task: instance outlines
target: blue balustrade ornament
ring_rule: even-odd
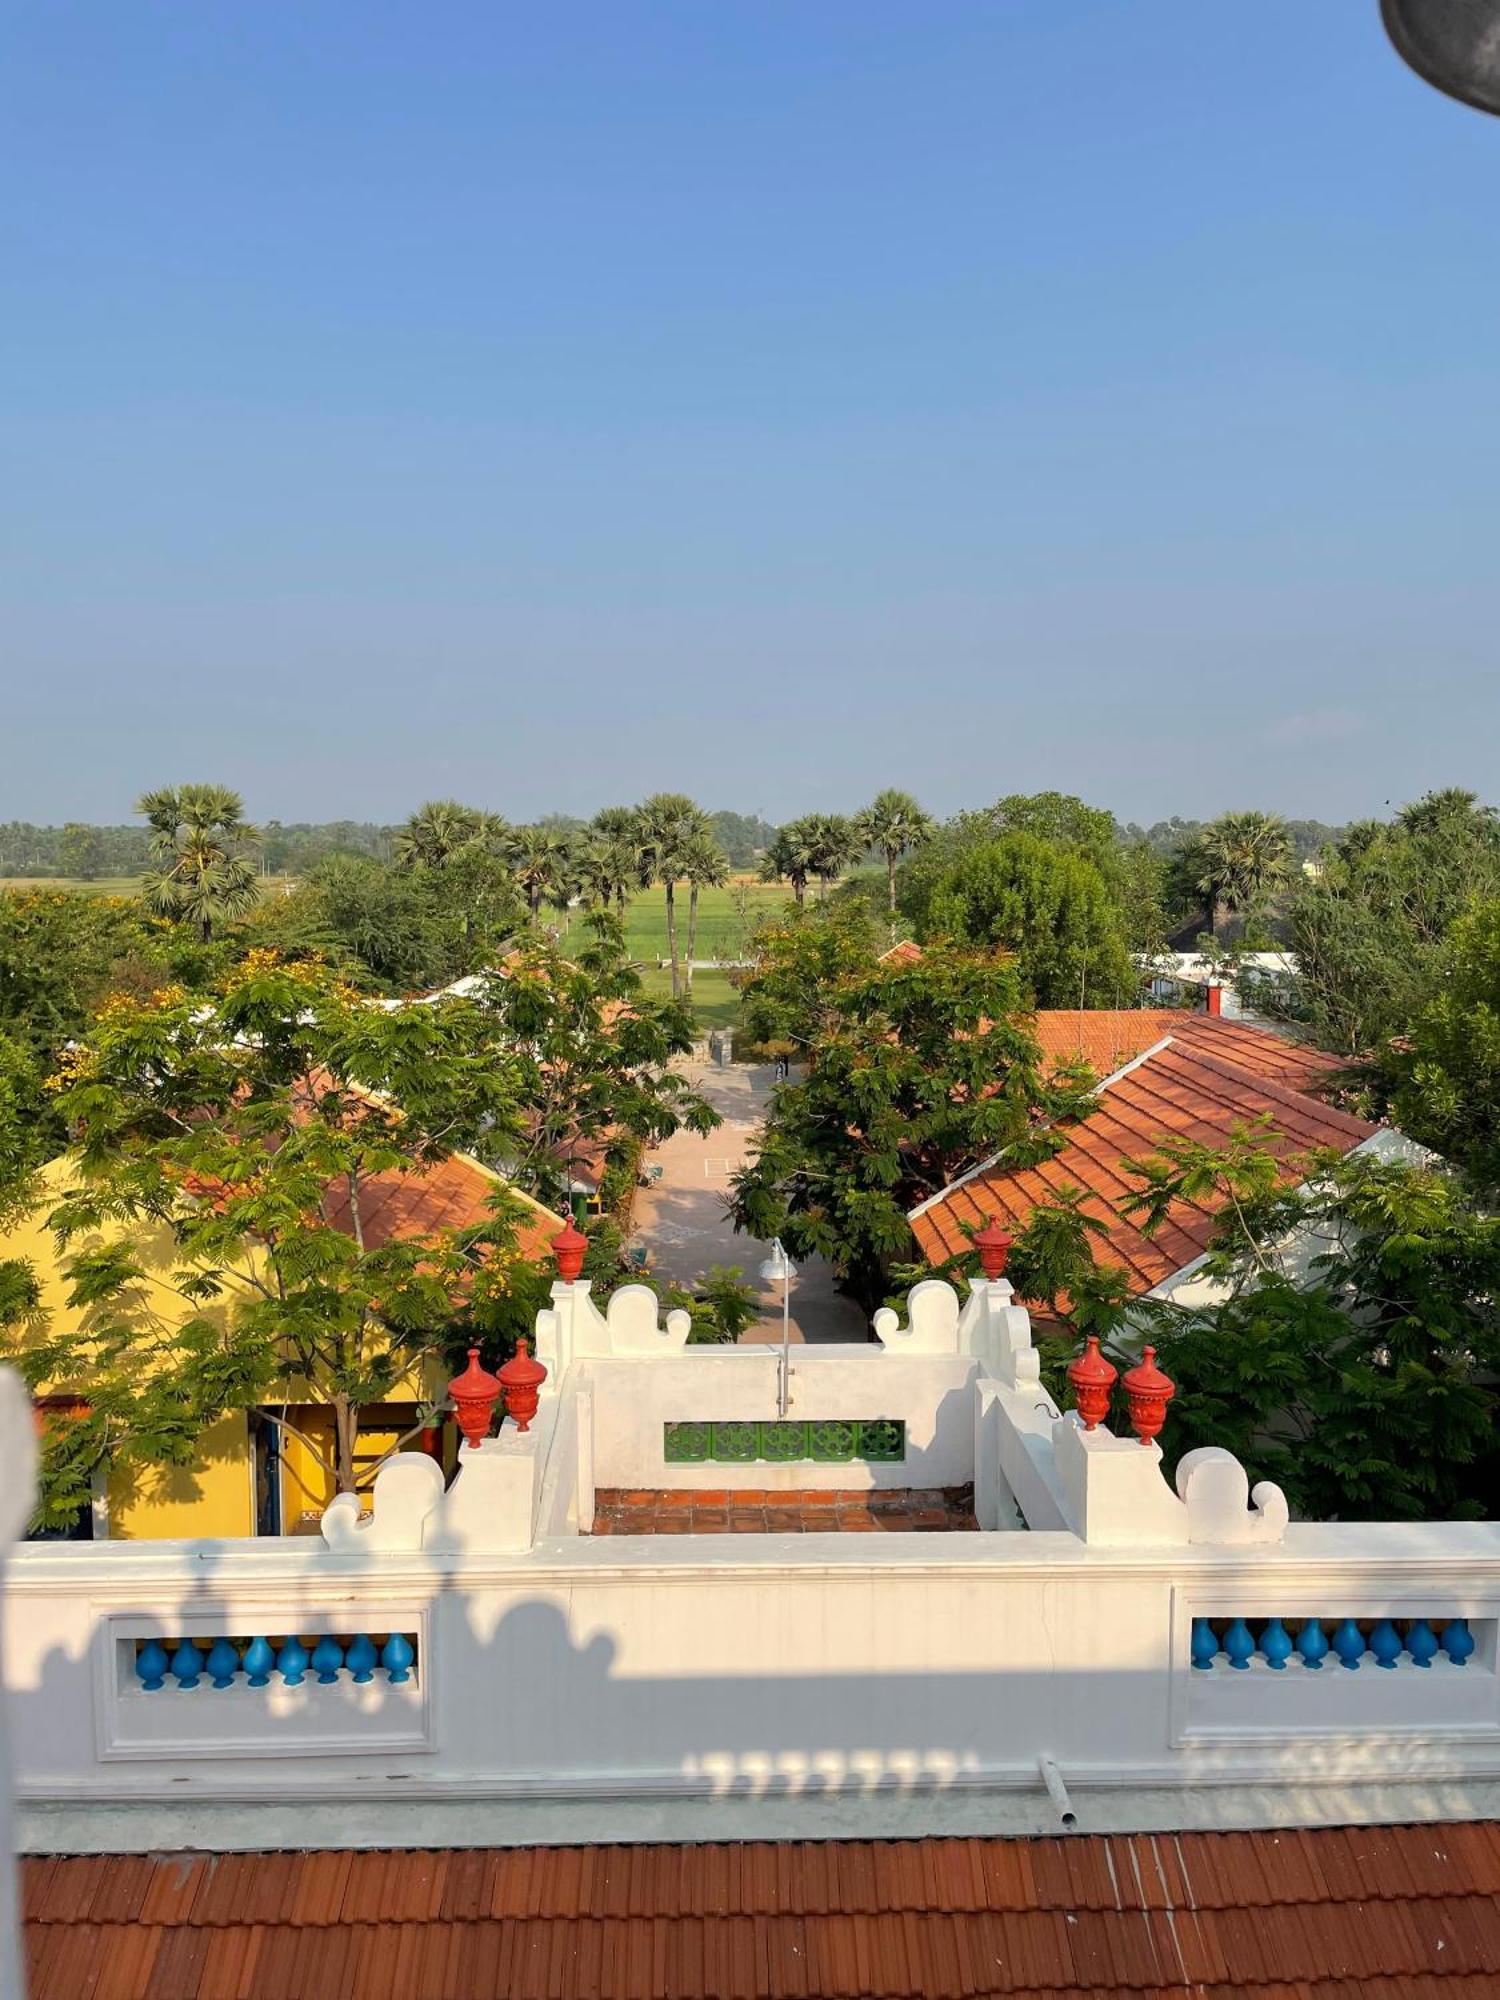
[[[220,1637],[215,1639],[208,1652],[206,1665],[214,1689],[224,1689],[231,1685],[239,1669],[239,1655],[229,1638]]]
[[[1389,1619],[1381,1619],[1375,1623],[1370,1634],[1369,1648],[1379,1666],[1386,1669],[1394,1669],[1403,1651],[1403,1643],[1394,1623]]]
[[[1212,1668],[1219,1649],[1218,1641],[1210,1622],[1204,1618],[1193,1618],[1190,1651],[1192,1665],[1195,1669],[1208,1670]]]
[[[276,1656],[266,1636],[255,1636],[251,1641],[245,1652],[243,1664],[249,1686],[259,1688],[268,1686],[270,1674],[276,1662]]]
[[[1316,1670],[1321,1668],[1330,1649],[1329,1641],[1320,1621],[1314,1617],[1304,1621],[1299,1629],[1296,1645],[1297,1652],[1306,1668]]]
[[[145,1691],[156,1691],[162,1689],[169,1662],[165,1648],[159,1640],[154,1638],[147,1641],[139,1650],[136,1660],[136,1670]]]
[[[1223,1639],[1223,1649],[1232,1668],[1240,1670],[1246,1669],[1256,1650],[1254,1638],[1245,1619],[1237,1617],[1230,1622]]]
[[[355,1683],[363,1684],[372,1681],[379,1656],[370,1637],[361,1633],[352,1639],[345,1657],[345,1663]]]
[[[408,1682],[415,1655],[410,1642],[401,1634],[390,1634],[381,1652],[381,1661],[392,1683]]]
[[[335,1683],[344,1658],[343,1649],[330,1634],[320,1637],[312,1652],[311,1663],[319,1684],[327,1685]]]
[[[183,1639],[172,1656],[171,1670],[181,1689],[191,1689],[199,1686],[199,1678],[204,1662],[203,1654],[190,1639]]]
[[[275,1663],[287,1686],[298,1686],[303,1683],[309,1655],[296,1636],[286,1638]]]
[[[1464,1666],[1475,1650],[1475,1642],[1465,1619],[1455,1619],[1445,1626],[1442,1635],[1442,1645],[1451,1663],[1456,1666]]]
[[[1291,1637],[1280,1618],[1270,1618],[1262,1629],[1259,1649],[1268,1666],[1276,1670],[1283,1670],[1294,1649]]]
[[[1354,1620],[1346,1618],[1337,1627],[1333,1636],[1333,1648],[1343,1666],[1351,1670],[1358,1670],[1366,1647],[1364,1637]]]
[[[1411,1623],[1407,1636],[1407,1650],[1414,1666],[1428,1669],[1439,1648],[1439,1641],[1429,1621],[1418,1619]]]

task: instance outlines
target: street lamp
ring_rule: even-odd
[[[783,1308],[783,1336],[778,1371],[778,1416],[785,1419],[789,1405],[790,1345],[789,1312],[790,1284],[798,1269],[787,1254],[780,1240],[776,1238],[771,1247],[771,1254],[759,1267],[759,1274],[764,1282],[781,1284]]]

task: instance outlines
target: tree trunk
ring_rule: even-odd
[[[675,883],[668,878],[665,884],[666,918],[671,972],[671,992],[674,999],[680,997],[680,972],[676,930]]]
[[[694,959],[696,944],[699,892],[699,884],[694,880],[690,885],[690,895],[687,931],[684,979],[684,998],[691,998]]]
[[[792,881],[795,902],[798,907],[802,907],[805,903],[806,877],[796,876]]]
[[[355,1450],[359,1427],[359,1412],[345,1394],[335,1394],[333,1405],[335,1425],[335,1480],[337,1493],[355,1492]]]
[[[889,913],[893,918],[896,913],[896,874],[897,856],[894,850],[887,849],[886,855],[888,874],[888,905]]]

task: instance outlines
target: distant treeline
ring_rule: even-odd
[[[1122,842],[1143,844],[1156,855],[1169,856],[1192,846],[1203,832],[1208,822],[1174,817],[1146,827],[1133,823],[1117,823]],[[1325,848],[1338,845],[1348,831],[1347,827],[1308,819],[1286,819],[1281,822],[1289,841],[1292,857],[1297,863],[1317,858]]]
[[[74,878],[86,880],[142,874],[150,865],[150,828],[144,824],[95,826],[79,823],[48,827],[12,820],[0,825],[0,878]],[[255,857],[263,874],[300,876],[334,855],[350,855],[390,861],[398,826],[366,822],[288,823],[273,819],[262,823]],[[775,836],[777,828],[759,816],[723,811],[710,814],[714,835],[733,869],[752,869]],[[585,820],[555,813],[534,823],[549,831],[568,833],[583,830]]]

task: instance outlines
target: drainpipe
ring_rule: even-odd
[[[1076,1824],[1076,1816],[1067,1787],[1057,1764],[1050,1756],[1042,1755],[1038,1760],[1038,1768],[1047,1793],[1058,1813],[1062,1827],[1066,1830],[1072,1830]]]

